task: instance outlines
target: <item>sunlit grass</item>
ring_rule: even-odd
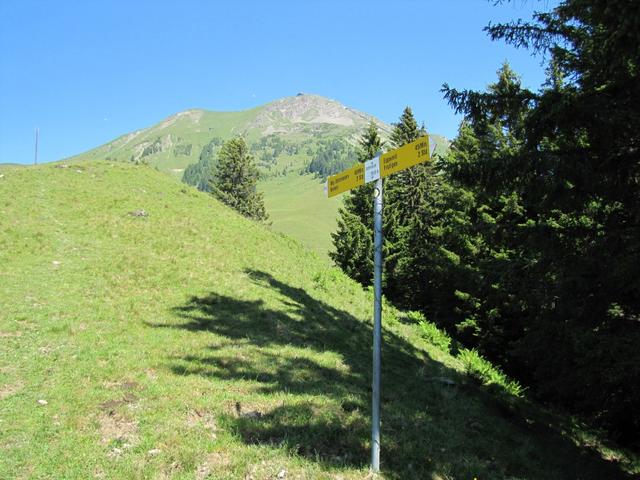
[[[4,170],[0,183],[0,478],[241,478],[363,478],[368,475],[371,295],[296,242],[238,216],[209,197],[178,183],[148,167],[103,163],[86,163],[62,168],[56,165]],[[382,462],[384,478],[505,479],[625,478],[622,471],[634,469],[627,454],[611,445],[604,448],[597,435],[518,399],[507,403],[465,374],[462,363],[424,338],[422,329],[407,315],[388,309],[385,314],[383,362],[383,433]]]

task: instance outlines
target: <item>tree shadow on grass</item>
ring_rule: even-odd
[[[213,332],[239,348],[231,349],[216,344],[194,355],[185,355],[170,364],[171,371],[180,375],[198,375],[219,380],[252,382],[254,392],[267,395],[289,393],[287,401],[263,411],[243,411],[243,398],[238,398],[236,414],[229,414],[224,420],[246,443],[274,445],[332,467],[368,465],[372,330],[370,325],[309,295],[305,290],[288,285],[265,272],[248,270],[251,280],[270,294],[278,293],[280,308],[269,308],[263,300],[241,300],[215,293],[193,298],[175,310],[185,322],[181,324],[149,324],[157,328],[183,329],[195,332]],[[591,452],[580,449],[567,439],[550,431],[539,432],[520,419],[511,419],[491,397],[458,373],[429,358],[427,354],[386,328],[383,334],[382,412],[382,468],[388,478],[431,478],[436,473],[454,478],[580,478],[584,479],[625,478],[618,466],[603,461]],[[455,382],[453,386],[436,380],[444,377]],[[554,451],[552,455],[539,449]]]

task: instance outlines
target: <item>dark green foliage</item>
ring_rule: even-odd
[[[258,178],[258,171],[245,141],[241,136],[225,142],[218,153],[217,164],[212,173],[210,184],[212,194],[224,203],[232,207],[246,217],[261,221],[266,220],[268,216],[265,210],[262,193],[257,192],[256,185]]]
[[[446,97],[466,119],[447,165],[451,180],[474,196],[476,213],[468,218],[477,236],[469,241],[480,247],[475,255],[460,258],[476,275],[474,281],[462,285],[456,323],[474,329],[476,345],[491,358],[500,360],[507,369],[534,386],[539,394],[589,416],[621,440],[638,443],[640,391],[640,355],[637,346],[640,339],[640,123],[639,33],[640,3],[630,1],[567,0],[551,13],[538,15],[534,24],[497,25],[487,28],[492,37],[547,52],[551,59],[546,86],[538,94],[525,90],[507,67],[501,69],[498,82],[486,92],[457,91],[445,86]]]
[[[222,140],[218,137],[214,137],[211,141],[204,146],[199,156],[199,159],[197,163],[188,166],[183,173],[182,181],[188,184],[196,187],[201,191],[210,192],[210,185],[212,169],[215,164],[215,153],[218,146],[222,144]]]
[[[268,150],[275,158],[286,152],[292,150],[292,145],[278,135],[273,134],[262,137],[251,145],[251,152],[255,154],[261,151]]]
[[[385,241],[388,251],[385,262],[386,268],[386,294],[397,301],[408,293],[405,283],[413,276],[415,265],[410,267],[411,271],[402,271],[402,260],[414,255],[416,246],[406,241],[411,232],[423,232],[429,219],[435,214],[433,207],[434,191],[437,179],[432,164],[422,164],[397,173],[385,179],[384,190],[385,199],[384,222]],[[424,127],[419,128],[410,107],[406,107],[392,131],[390,140],[393,148],[398,148],[417,139],[426,134]]]
[[[640,41],[640,1],[566,0],[550,13],[537,14],[532,24],[495,25],[488,28],[490,36],[544,52],[549,60],[547,82],[538,93],[525,89],[507,64],[499,70],[497,81],[484,92],[460,91],[444,86],[445,97],[464,119],[448,156],[390,177],[385,184],[386,295],[394,301],[422,311],[468,348],[464,356],[476,374],[484,368],[476,353],[493,361],[541,398],[559,404],[607,429],[612,436],[631,445],[640,446],[640,243]],[[337,264],[365,284],[370,279],[370,220],[359,224],[353,205],[341,215],[340,230],[335,238]],[[391,137],[393,148],[410,142],[422,134],[409,109],[405,110]],[[362,210],[371,211],[368,198]],[[347,250],[355,245],[367,250]]]
[[[258,160],[258,166],[264,169],[269,170],[277,164],[278,157],[285,155],[294,155],[298,153],[299,149],[299,145],[287,141],[275,134],[271,134],[260,138],[259,140],[251,144],[250,151]]]
[[[339,210],[338,229],[332,236],[335,251],[329,254],[332,260],[344,271],[350,276],[364,285],[372,284],[373,268],[373,182],[347,193],[344,206]],[[383,148],[383,143],[379,136],[377,126],[371,122],[359,141],[360,147],[357,153],[357,161],[364,162],[374,157]]]
[[[158,137],[152,142],[144,148],[140,156],[140,158],[142,158],[158,153],[162,151],[162,142],[160,138]]]
[[[201,191],[209,191],[209,177],[211,168],[208,160],[204,161],[200,161],[194,164],[187,166],[183,173],[182,182],[197,187]]]
[[[174,146],[173,152],[175,156],[181,155],[190,156],[191,154],[192,148],[192,144],[180,144],[175,147]]]
[[[364,285],[372,284],[373,268],[373,250],[372,225],[363,223],[362,219],[351,211],[354,205],[346,206],[339,211],[338,227],[336,233],[332,234],[333,243],[335,250],[329,254],[332,260],[346,273],[352,278]]]
[[[268,168],[272,165],[276,165],[277,161],[276,157],[271,153],[267,151],[262,151],[259,156],[259,165],[263,167]]]
[[[323,179],[350,167],[355,163],[358,156],[358,153],[354,147],[344,140],[340,139],[333,139],[331,140],[319,140],[316,152],[307,168],[307,172],[316,174]]]

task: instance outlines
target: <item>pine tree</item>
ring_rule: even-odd
[[[258,178],[258,171],[245,141],[241,136],[225,142],[222,146],[218,155],[217,165],[212,174],[211,187],[211,193],[224,203],[230,206],[248,218],[263,221],[268,218],[265,208],[262,194],[257,191],[256,186]]]
[[[639,2],[630,0],[563,0],[552,12],[537,14],[532,23],[497,24],[486,28],[492,38],[546,53],[550,59],[547,84],[536,94],[521,87],[508,69],[502,68],[497,84],[486,92],[458,91],[444,85],[445,96],[459,113],[465,114],[466,140],[458,143],[450,169],[451,179],[473,193],[477,201],[473,229],[481,235],[483,247],[474,259],[463,259],[478,273],[470,285],[469,308],[475,312],[479,346],[534,388],[537,394],[593,419],[621,440],[637,442],[640,418],[634,405],[640,404],[640,322],[640,179],[640,69]]]
[[[348,275],[364,285],[371,285],[373,274],[373,194],[374,184],[370,183],[353,190],[347,195],[344,205],[339,211],[338,224],[338,229],[332,236],[335,251],[329,253],[332,260]],[[363,163],[372,158],[383,148],[383,142],[380,138],[376,124],[371,121],[359,141],[358,161]]]
[[[219,142],[219,138],[214,138],[204,146],[199,156],[199,159],[197,163],[189,165],[184,171],[182,179],[183,182],[196,187],[201,191],[209,192],[212,175],[214,170],[213,166],[215,163],[215,149]]]
[[[398,172],[387,178],[385,182],[385,224],[388,230],[385,234],[390,240],[395,238],[399,230],[411,223],[418,204],[424,200],[431,168],[431,164],[421,164],[411,168]],[[408,105],[402,113],[399,122],[395,124],[390,138],[392,147],[395,149],[414,141],[427,134],[423,128],[419,128],[411,109]]]
[[[395,124],[390,137],[391,145],[393,149],[398,148],[419,138],[423,132],[421,132],[416,121],[411,108],[408,105],[403,111],[400,117],[399,122]]]
[[[408,233],[411,228],[422,228],[419,224],[423,217],[418,213],[422,205],[428,202],[429,192],[432,188],[432,165],[428,163],[418,165],[396,173],[386,179],[384,186],[384,228],[385,242],[387,246],[386,265],[386,294],[397,301],[406,291],[407,286],[400,284],[401,280],[397,271],[397,265],[404,254],[401,246],[402,240]],[[407,106],[400,117],[399,122],[395,124],[390,138],[393,149],[398,148],[414,141],[426,134],[424,127],[419,128],[411,109]]]

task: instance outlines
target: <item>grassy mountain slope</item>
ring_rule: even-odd
[[[245,127],[259,112],[261,108],[237,112],[217,112],[195,109],[177,113],[150,127],[126,134],[111,142],[69,159],[70,160],[105,160],[131,162],[143,161],[163,171],[180,177],[182,170],[188,165],[196,162],[200,151],[212,138],[217,137],[225,139],[245,132]]]
[[[365,125],[372,120],[377,122],[383,132],[388,132],[390,127],[371,116],[349,109],[336,101],[315,95],[302,94],[292,97],[286,97],[253,109],[237,112],[217,112],[194,109],[175,114],[153,126],[124,135],[111,142],[70,159],[78,159],[143,162],[179,177],[186,166],[196,162],[204,146],[214,138],[225,140],[237,135],[244,135],[251,144],[266,136],[276,136],[287,142],[306,147],[312,145],[319,138],[350,138],[355,139]],[[281,167],[292,163],[290,159],[278,158],[276,164]],[[299,169],[308,155],[303,155],[292,165]],[[275,167],[271,173],[278,171]]]
[[[296,242],[241,217],[203,194],[145,166],[98,162],[60,168],[61,164],[6,170],[0,188],[0,478],[114,478],[236,479],[299,478],[353,479],[366,477],[368,458],[372,296]],[[426,341],[417,326],[389,307],[384,310],[382,465],[384,478],[473,479],[623,479],[623,454],[603,447],[570,422],[561,421],[512,397],[506,404],[467,377],[460,361]],[[595,454],[597,445],[608,461]]]
[[[324,185],[311,175],[287,175],[289,176],[266,179],[259,185],[264,194],[266,209],[275,220],[274,229],[300,241],[307,247],[318,253],[321,258],[332,248],[331,237],[327,234],[336,231],[338,209],[343,204],[340,198],[327,198],[324,192]]]
[[[69,161],[102,160],[135,163],[144,162],[180,180],[186,167],[197,162],[204,147],[215,139],[214,155],[222,141],[237,135],[245,135],[259,164],[262,177],[259,188],[263,191],[274,229],[296,238],[325,258],[331,246],[330,233],[336,229],[336,214],[341,199],[329,201],[324,197],[322,180],[304,173],[307,166],[327,141],[340,140],[353,145],[369,121],[375,121],[386,138],[392,127],[369,115],[349,108],[336,101],[316,95],[302,94],[283,98],[253,109],[239,112],[215,112],[195,109],[178,113],[151,127],[124,135],[113,141],[68,160]],[[433,138],[440,153],[448,148],[448,140],[434,134]]]
[[[24,166],[20,164],[6,163],[0,163],[0,173],[4,171],[4,170],[15,169],[13,168]]]

